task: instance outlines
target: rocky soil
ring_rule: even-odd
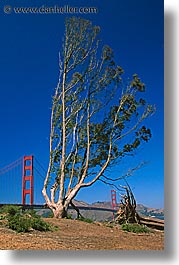
[[[71,220],[67,219],[59,220],[48,218],[46,221],[58,227],[58,231],[48,232],[44,232],[32,231],[28,233],[17,233],[9,229],[2,224],[0,224],[0,249],[3,250],[46,250],[164,250],[164,231],[153,231],[152,233],[144,234],[137,234],[125,232],[121,230],[119,226],[111,227],[113,226],[107,226],[101,223],[88,223],[77,220]]]

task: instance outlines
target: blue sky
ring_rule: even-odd
[[[28,6],[51,6],[68,4],[72,6],[94,6],[98,8],[98,14],[80,15],[87,19],[91,19],[93,23],[101,27],[101,35],[103,43],[110,45],[114,51],[116,59],[125,71],[126,77],[130,77],[133,73],[137,73],[146,85],[146,97],[150,103],[156,104],[157,110],[154,116],[147,121],[147,125],[151,128],[153,136],[150,142],[142,148],[136,158],[136,162],[144,159],[151,162],[137,173],[129,181],[138,202],[153,207],[164,207],[164,100],[163,51],[164,47],[163,32],[163,0],[144,0],[105,0],[101,1],[97,0],[73,0],[69,1],[55,0],[22,1],[2,0],[0,4],[0,78],[1,82],[0,87],[0,168],[23,156],[33,154],[46,168],[48,163],[49,147],[49,124],[51,100],[58,77],[58,53],[60,49],[64,32],[64,22],[66,15],[54,14],[7,14],[3,13],[3,7],[8,4],[13,7]],[[80,192],[77,198],[88,202],[110,200],[110,188],[101,183],[94,184],[94,186]],[[40,192],[41,186],[39,181],[35,192]],[[121,172],[120,166],[115,171]],[[42,200],[41,194],[37,200]]]

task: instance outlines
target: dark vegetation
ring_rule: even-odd
[[[78,220],[83,221],[89,223],[93,223],[93,220],[89,218],[79,217]]]
[[[135,224],[126,223],[121,225],[122,230],[129,232],[138,233],[148,233],[152,231],[151,229],[150,229],[146,226],[135,223]]]
[[[52,231],[56,228],[46,222],[38,215],[36,213],[34,210],[23,211],[22,208],[23,207],[8,205],[10,206],[5,206],[1,208],[0,213],[0,220],[5,220],[7,223],[7,227],[19,233],[20,232],[29,232],[34,230],[43,231]]]

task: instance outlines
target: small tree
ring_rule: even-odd
[[[112,49],[108,46],[102,47],[98,37],[100,32],[100,28],[92,25],[90,21],[74,17],[66,19],[65,30],[65,34],[62,51],[59,57],[59,78],[53,99],[51,115],[50,148],[50,156],[48,169],[42,192],[49,208],[51,208],[55,217],[62,217],[66,216],[68,207],[73,198],[75,197],[81,188],[90,186],[102,177],[108,167],[112,167],[115,163],[119,163],[126,155],[131,154],[140,146],[141,142],[147,142],[151,136],[151,131],[142,124],[147,117],[152,114],[154,110],[153,106],[147,104],[141,95],[145,90],[145,85],[142,83],[137,74],[133,75],[132,80],[125,85],[122,79],[123,69],[115,63]]]

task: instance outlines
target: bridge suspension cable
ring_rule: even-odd
[[[7,203],[5,204],[11,203],[16,204],[14,203],[19,203],[20,200],[21,202],[21,188],[18,188],[22,186],[22,167],[23,157],[20,157],[20,158],[6,166],[1,169],[0,170],[0,203]]]
[[[46,169],[38,159],[33,156],[24,156],[19,158],[13,162],[0,169],[0,203],[10,204],[14,204],[23,202],[23,204],[32,204],[34,198],[35,203],[43,203],[44,199],[41,192],[46,174]],[[34,174],[33,172],[34,169]]]
[[[44,181],[45,177],[47,171],[42,165],[39,161],[40,160],[36,160],[38,159],[34,157],[34,163],[35,161],[34,165],[34,169],[36,172],[41,178],[42,179],[43,179]]]
[[[44,172],[45,174],[46,172],[47,171],[37,159],[38,158],[33,158],[35,159],[35,163],[36,161],[37,163]]]
[[[20,158],[10,164],[6,166],[1,169],[0,170],[0,175],[2,175],[16,167],[21,164],[22,164],[23,158],[24,157],[20,157]]]

